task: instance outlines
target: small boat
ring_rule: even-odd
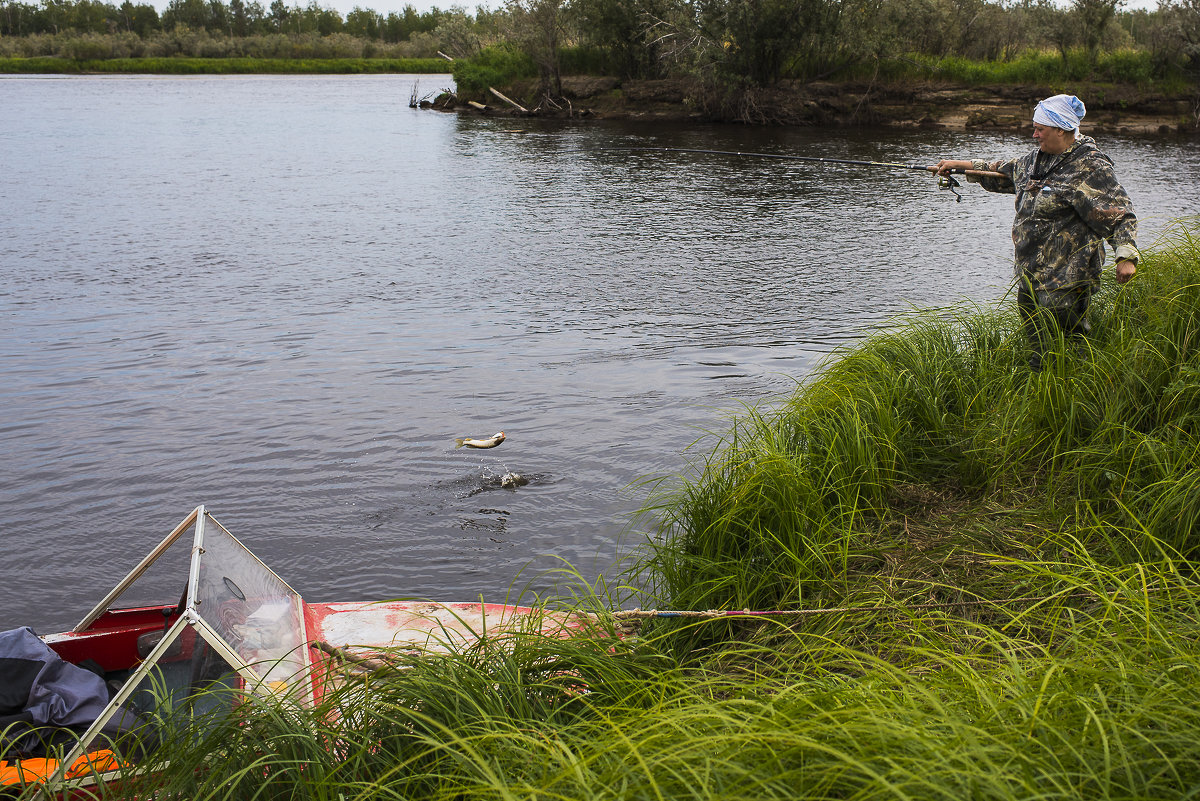
[[[91,797],[89,787],[130,774],[130,756],[108,752],[112,739],[199,697],[205,705],[231,709],[246,695],[286,697],[303,706],[313,706],[345,676],[347,662],[363,665],[395,650],[437,653],[462,648],[481,639],[515,631],[531,631],[562,638],[589,626],[591,616],[503,604],[407,602],[403,601],[308,603],[202,507],[198,506],[70,631],[41,637],[54,659],[87,666],[103,679],[107,701],[82,734],[72,731],[62,760],[42,760],[27,772],[9,763],[9,781],[42,783],[59,797]],[[156,605],[119,608],[114,605],[156,567],[177,565],[181,599]]]

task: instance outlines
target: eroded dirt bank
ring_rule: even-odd
[[[862,83],[794,82],[779,87],[719,95],[686,80],[622,81],[612,78],[583,76],[564,78],[562,97],[556,100],[538,99],[533,85],[506,87],[503,98],[490,94],[486,103],[467,104],[456,98],[440,97],[434,105],[467,113],[664,121],[735,122],[758,124],[841,126],[885,126],[957,129],[1015,129],[1027,126],[1037,101],[1064,89],[1037,85],[969,87],[935,83],[895,86]],[[1200,130],[1200,91],[1170,95],[1143,91],[1131,86],[1077,84],[1067,88],[1086,102],[1088,132],[1159,134],[1195,133]]]

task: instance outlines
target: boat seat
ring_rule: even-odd
[[[136,647],[139,659],[145,660],[166,634],[165,630],[146,632],[138,636]],[[162,659],[169,660],[183,655],[183,638],[177,638],[168,648]]]

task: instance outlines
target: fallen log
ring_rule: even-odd
[[[506,96],[493,87],[489,87],[489,91],[497,97],[511,105],[523,113],[529,113],[527,109]]]

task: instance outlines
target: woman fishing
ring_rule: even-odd
[[[1040,372],[1048,346],[1060,335],[1081,342],[1091,329],[1086,317],[1090,299],[1098,285],[1105,256],[1103,241],[1107,240],[1116,252],[1115,278],[1123,284],[1134,276],[1139,255],[1135,242],[1137,224],[1130,198],[1115,177],[1111,159],[1099,149],[1094,140],[1078,131],[1087,109],[1077,97],[1059,94],[1038,103],[1033,115],[1033,136],[1039,147],[1027,155],[1006,161],[942,160],[934,168],[939,176],[949,176],[952,172],[989,170],[1003,174],[995,177],[967,174],[967,180],[994,192],[1015,193],[1016,214],[1013,226],[1018,309],[1031,347],[1030,368]]]

